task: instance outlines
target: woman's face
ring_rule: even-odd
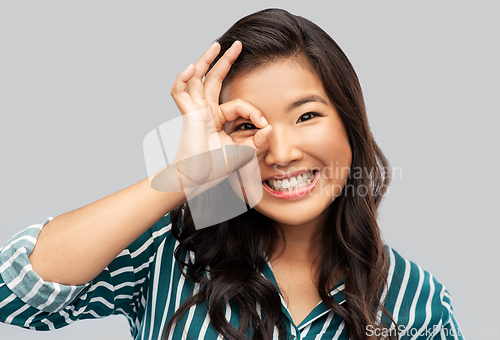
[[[250,103],[259,109],[272,127],[272,132],[269,141],[269,150],[258,157],[263,187],[263,199],[253,208],[282,225],[299,225],[307,223],[320,223],[327,208],[341,191],[348,177],[352,156],[348,138],[340,116],[326,94],[320,81],[303,59],[295,58],[273,62],[242,77],[233,79],[221,92],[221,103],[240,98]],[[236,143],[255,134],[256,128],[250,121],[241,117],[226,124],[225,130]]]

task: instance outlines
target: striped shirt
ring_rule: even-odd
[[[122,252],[92,282],[79,286],[71,286],[43,281],[33,270],[28,258],[35,245],[39,232],[52,218],[45,219],[16,234],[0,251],[0,321],[5,323],[40,331],[52,330],[66,326],[77,320],[99,318],[115,314],[122,314],[128,319],[132,339],[160,339],[169,319],[182,303],[199,289],[198,284],[186,281],[177,264],[173,255],[178,242],[171,234],[170,214],[167,214]],[[386,299],[385,305],[392,314],[403,339],[463,339],[454,315],[449,292],[428,272],[423,270],[416,264],[401,257],[395,250],[386,246],[389,258],[388,284],[381,297]],[[281,308],[289,339],[349,339],[343,318],[328,309],[323,302],[319,302],[306,318],[298,325],[294,323],[285,302],[281,296]],[[183,323],[170,332],[168,339],[221,339],[212,327],[205,302],[191,307],[183,318]],[[225,310],[226,319],[237,328],[239,321],[239,311],[228,303]],[[345,303],[343,279],[329,293],[340,304]],[[269,261],[261,274],[278,288]],[[392,330],[367,328],[366,335],[378,335]],[[278,337],[277,328],[273,336]]]

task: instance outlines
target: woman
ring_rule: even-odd
[[[205,133],[204,113],[211,113],[220,144],[252,147],[257,157],[262,181],[263,197],[254,208],[232,219],[198,231],[183,192],[160,192],[152,189],[148,178],[92,204],[34,225],[12,238],[0,254],[0,318],[4,322],[41,330],[59,328],[75,320],[123,313],[128,318],[133,338],[214,339],[220,336],[231,339],[307,338],[340,339],[395,338],[399,336],[460,338],[448,292],[433,276],[382,243],[376,219],[377,209],[389,182],[389,166],[369,130],[360,86],[350,62],[331,38],[312,22],[281,10],[269,9],[248,16],[235,23],[197,62],[178,75],[171,93],[185,120],[178,153],[173,163],[181,175],[167,177],[171,188],[179,181],[185,191],[221,177],[210,166],[205,173],[196,156],[203,151],[214,150],[206,138],[196,139]],[[245,166],[245,159],[236,163],[226,151],[228,169],[233,170]],[[248,204],[249,196],[243,191],[244,198]]]

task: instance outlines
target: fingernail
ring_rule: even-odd
[[[266,127],[268,124],[268,123],[266,119],[264,118],[266,117],[261,117],[261,121]]]

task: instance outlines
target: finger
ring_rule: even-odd
[[[242,49],[242,44],[240,41],[236,40],[232,45],[217,62],[210,71],[207,75],[204,83],[205,97],[207,99],[214,102],[219,103],[219,97],[223,81],[230,69],[232,65],[239,55]]]
[[[220,52],[220,45],[218,42],[214,42],[209,49],[205,51],[195,64],[196,71],[194,75],[187,84],[187,91],[191,96],[196,97],[204,97],[204,86],[202,80],[209,67],[212,62]]]
[[[178,75],[175,80],[171,91],[171,95],[182,114],[189,112],[194,110],[194,103],[191,97],[186,91],[187,86],[187,82],[192,78],[196,71],[194,65],[190,64],[187,68]]]
[[[219,115],[219,118],[221,126],[230,121],[233,121],[240,117],[250,120],[255,126],[259,128],[265,128],[268,124],[267,120],[264,117],[262,112],[258,108],[251,104],[241,99],[237,99],[232,101],[224,103],[219,106],[223,115]]]
[[[271,136],[272,132],[272,127],[273,126],[269,125],[264,128],[258,131],[251,137],[244,141],[245,145],[251,146],[252,142],[256,150],[256,152],[257,156],[258,156],[268,150],[269,146],[269,140]]]
[[[265,152],[269,149],[269,139],[271,135],[272,131],[271,125],[269,125],[264,128],[256,132],[254,135],[243,140],[239,145],[246,146],[250,147],[255,150],[257,156],[259,156]]]

